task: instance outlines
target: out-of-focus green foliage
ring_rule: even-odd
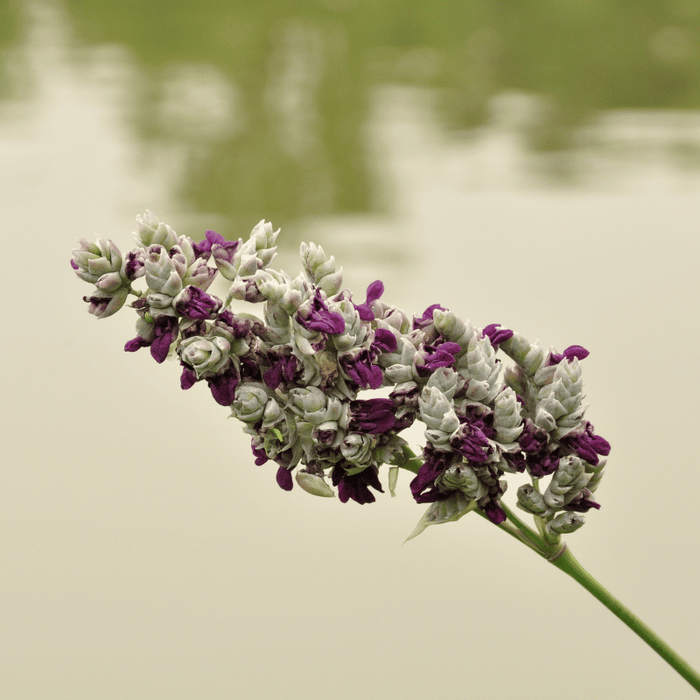
[[[588,0],[579,3],[568,0],[339,0],[208,0],[199,4],[177,0],[121,0],[116,4],[93,0],[65,0],[65,6],[73,34],[82,46],[117,45],[127,48],[139,75],[129,112],[139,139],[172,145],[187,165],[179,196],[194,211],[212,212],[248,223],[262,212],[273,220],[288,220],[314,214],[365,211],[374,207],[371,165],[367,153],[366,127],[375,86],[394,82],[438,88],[440,117],[447,128],[466,129],[484,124],[493,97],[509,90],[543,97],[547,106],[526,131],[530,147],[539,150],[567,149],[575,129],[606,109],[684,109],[700,107],[700,4],[695,0]],[[0,4],[0,48],[17,33],[16,3]],[[212,108],[212,90],[218,93],[219,112]]]
[[[16,85],[9,74],[9,52],[12,47],[19,43],[23,27],[25,23],[20,0],[1,0],[0,5],[0,100],[5,99],[11,96]]]

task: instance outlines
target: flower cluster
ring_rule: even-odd
[[[480,330],[436,304],[412,320],[401,310],[382,301],[383,283],[370,283],[363,302],[342,288],[342,269],[315,244],[301,244],[302,272],[295,278],[271,268],[278,232],[262,220],[246,240],[229,241],[209,230],[198,244],[148,213],[137,219],[136,248],[123,257],[112,241],[81,242],[70,261],[78,277],[96,286],[91,296],[84,297],[91,313],[103,319],[121,309],[131,293],[137,316],[136,337],[125,344],[127,352],[147,348],[157,362],[176,357],[182,366],[181,387],[187,390],[200,381],[207,384],[216,402],[229,408],[250,435],[255,464],[275,463],[278,486],[291,491],[294,481],[307,492],[324,497],[338,495],[341,501],[372,502],[383,489],[379,476],[381,465],[390,465],[389,484],[391,492],[400,466],[415,472],[410,488],[416,502],[431,504],[422,525],[449,521],[477,508],[496,525],[506,520],[501,498],[506,490],[506,474],[527,472],[532,482],[517,489],[518,506],[534,516],[542,528],[554,536],[578,529],[587,510],[600,507],[593,499],[610,446],[584,418],[580,362],[588,353],[578,345],[556,354],[495,323]],[[418,460],[400,434],[417,420],[425,424],[425,444]],[[232,312],[232,300],[263,304],[260,316]],[[218,274],[231,284],[226,299],[221,300],[207,291]],[[360,398],[362,391],[386,388],[385,397]],[[496,352],[500,350],[515,363],[504,371]],[[144,290],[133,287],[140,279]]]

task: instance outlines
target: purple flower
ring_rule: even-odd
[[[548,359],[547,366],[558,364],[564,359],[571,361],[574,357],[580,360],[584,359],[591,353],[580,345],[573,345],[566,348],[561,354],[555,353],[551,353]]]
[[[548,433],[534,424],[530,418],[526,418],[524,422],[524,428],[519,438],[518,443],[524,454],[525,463],[528,471],[532,476],[539,478],[549,475],[555,472],[559,464],[559,460],[562,455],[560,449],[552,449]],[[507,461],[519,469],[521,462],[516,455],[504,453]]]
[[[205,239],[198,243],[194,243],[193,247],[196,257],[208,260],[211,254],[212,246],[217,245],[222,246],[225,250],[227,246],[235,251],[239,244],[239,241],[231,242],[227,242],[224,237],[212,230],[207,230],[205,233]]]
[[[361,388],[377,389],[382,385],[383,379],[383,374],[381,368],[373,364],[374,353],[367,349],[357,348],[342,354],[339,358],[339,363],[347,377]]]
[[[345,330],[345,321],[342,314],[330,311],[322,299],[321,292],[317,291],[315,295],[301,306],[297,312],[297,320],[301,326],[307,329],[330,334],[342,334]]]
[[[563,507],[566,510],[580,512],[586,512],[592,508],[598,509],[602,506],[592,499],[593,494],[589,489],[585,488]]]
[[[450,444],[454,450],[458,452],[467,459],[469,463],[483,463],[488,461],[493,449],[487,437],[481,429],[486,427],[482,421],[476,421],[472,422],[461,422],[460,426],[450,440]]]
[[[262,377],[265,384],[271,389],[276,390],[284,379],[286,383],[292,382],[298,367],[298,361],[296,357],[292,355],[290,350],[288,354],[276,351],[269,351],[267,354],[268,361],[272,364],[271,368],[262,373]]]
[[[181,315],[191,319],[209,319],[213,318],[222,306],[222,301],[215,297],[211,296],[197,287],[188,284],[175,298],[174,306],[176,311]]]
[[[229,365],[227,369],[220,374],[210,377],[204,377],[216,402],[221,405],[228,406],[232,404],[235,397],[235,390],[239,383],[240,379],[233,365]],[[180,378],[180,385],[183,390],[188,390],[199,380],[194,370],[182,363],[183,371]]]
[[[235,395],[235,390],[239,383],[239,377],[235,369],[234,365],[231,364],[226,371],[221,374],[206,379],[214,399],[219,404],[225,406],[229,406],[233,403]]]
[[[374,495],[369,489],[369,487],[383,493],[383,489],[378,478],[378,471],[377,467],[369,467],[356,474],[348,475],[344,467],[340,465],[336,465],[333,469],[331,474],[331,478],[333,485],[338,487],[338,495],[341,502],[345,503],[351,499],[360,504],[372,503],[376,500]]]
[[[499,328],[500,324],[490,324],[483,329],[484,335],[488,336],[494,349],[496,349],[500,343],[504,342],[512,337],[514,333],[511,329]]]
[[[594,433],[594,429],[592,425],[589,421],[585,421],[584,430],[579,433],[570,433],[561,439],[561,443],[568,447],[582,459],[594,466],[599,465],[599,455],[606,456],[610,453],[611,447],[608,441]]]
[[[158,363],[162,363],[166,359],[171,346],[177,336],[178,330],[177,318],[170,316],[161,316],[154,320],[153,333],[152,338],[146,338],[139,336],[127,342],[124,349],[128,352],[134,352],[144,347],[150,347],[150,351],[152,356]]]
[[[384,289],[383,284],[379,279],[368,286],[367,290],[365,303],[358,305],[353,303],[353,305],[357,311],[361,319],[365,321],[371,321],[375,319],[375,315],[371,308],[371,304],[382,296]]]
[[[252,451],[255,457],[255,464],[259,466],[269,461],[269,457],[263,448],[255,445],[254,440],[251,444]]]
[[[433,304],[426,309],[421,317],[414,317],[413,322],[413,330],[423,329],[433,323],[433,312],[437,309],[444,311],[447,310],[439,304]]]
[[[503,508],[498,503],[496,500],[490,500],[486,505],[480,506],[491,522],[498,525],[506,520],[506,514]]]
[[[132,281],[144,275],[145,274],[144,257],[143,250],[139,249],[138,251],[132,251],[127,253],[124,268],[124,272],[127,278]]]
[[[398,346],[398,342],[396,337],[392,332],[387,329],[380,329],[375,330],[374,340],[371,346],[371,349],[379,353],[392,353],[396,351]]]
[[[224,237],[209,229],[205,234],[207,242],[203,241],[198,245],[204,249],[208,246],[217,266],[224,276],[226,271],[231,271],[234,257],[238,249],[241,244],[241,240],[233,241],[226,241]]]
[[[83,300],[89,304],[88,308],[88,312],[94,315],[98,318],[105,318],[112,315],[122,308],[126,301],[128,294],[128,288],[122,287],[115,291],[109,292],[96,289],[93,295],[83,297]]]
[[[441,367],[449,367],[455,364],[455,356],[461,349],[458,343],[452,342],[446,342],[436,346],[430,345],[424,345],[420,358],[424,361],[420,364],[416,363],[418,372],[422,377]]]
[[[180,380],[181,389],[186,390],[190,389],[198,380],[195,371],[181,362],[183,369]],[[135,341],[129,341],[133,343]]]
[[[293,487],[293,480],[291,471],[285,466],[280,466],[277,471],[276,480],[278,484],[283,490],[287,491],[291,491]]]
[[[457,456],[453,453],[434,449],[429,442],[423,449],[423,456],[425,461],[414,478],[410,483],[410,488],[413,496],[417,503],[428,503],[445,499],[449,494],[440,490],[435,483],[436,479],[440,476],[457,460]]]
[[[356,400],[351,402],[351,429],[359,432],[363,432],[373,434],[381,434],[393,429],[396,424],[396,419],[394,413],[394,404],[389,398],[376,398],[367,400]]]
[[[527,466],[527,462],[525,456],[522,452],[503,452],[502,456],[508,464],[512,470],[520,473],[524,472]]]

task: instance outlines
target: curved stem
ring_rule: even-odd
[[[652,630],[617,599],[613,596],[588,573],[574,557],[570,550],[565,545],[563,550],[559,556],[551,560],[552,564],[569,575],[593,595],[673,667],[673,668],[700,693],[700,674],[696,671]]]
[[[639,618],[610,593],[582,567],[559,536],[554,535],[550,538],[547,534],[538,532],[530,527],[501,500],[500,504],[506,513],[507,521],[497,525],[500,529],[528,546],[556,567],[570,576],[593,595],[665,660],[696,690],[700,693],[700,674],[696,671]],[[402,456],[393,463],[416,474],[422,462],[408,447],[404,447]],[[482,509],[475,510],[481,517],[488,518]]]

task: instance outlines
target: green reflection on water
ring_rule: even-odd
[[[374,87],[392,82],[439,88],[438,116],[447,129],[468,129],[486,123],[493,97],[510,90],[547,97],[547,106],[528,122],[524,137],[532,150],[566,152],[577,129],[603,111],[614,109],[697,109],[700,104],[700,4],[693,0],[664,3],[623,0],[503,0],[499,2],[451,0],[302,0],[274,2],[213,0],[201,4],[176,0],[122,0],[118,3],[70,0],[64,4],[75,40],[86,48],[114,44],[128,49],[138,75],[130,111],[133,130],[144,143],[176,144],[185,158],[179,198],[191,211],[213,213],[247,224],[262,212],[273,221],[288,221],[315,214],[369,211],[379,206],[366,133]],[[11,46],[20,36],[21,3],[0,4],[0,50]]]

